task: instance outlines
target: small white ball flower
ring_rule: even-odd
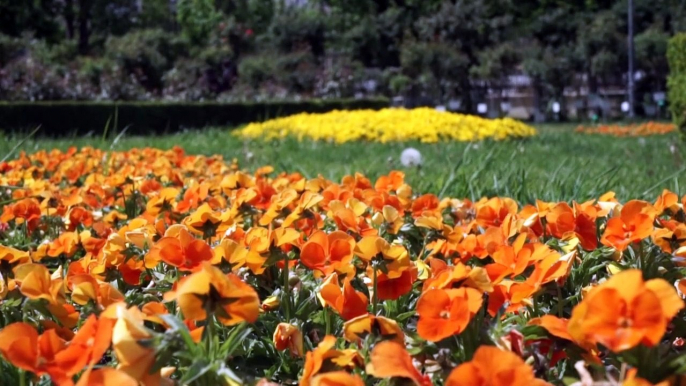
[[[401,154],[400,160],[403,166],[407,167],[418,166],[422,164],[422,158],[421,154],[417,149],[411,148],[406,148]]]

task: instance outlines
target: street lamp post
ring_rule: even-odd
[[[627,91],[628,97],[629,109],[628,114],[629,118],[633,119],[635,115],[634,75],[635,71],[634,70],[634,4],[633,0],[628,0],[628,76]]]

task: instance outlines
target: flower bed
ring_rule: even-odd
[[[430,108],[405,109],[397,108],[389,108],[377,111],[367,110],[345,111],[336,111],[320,114],[305,113],[250,124],[238,131],[237,135],[249,138],[262,138],[271,139],[292,136],[299,139],[308,138],[319,140],[329,140],[339,143],[358,140],[382,142],[405,141],[437,142],[442,140],[463,141],[475,141],[487,139],[503,140],[501,139],[528,137],[537,134],[535,129],[519,121],[508,118],[490,120],[475,116],[440,111]]]
[[[667,134],[676,131],[676,126],[672,123],[651,122],[653,121],[639,124],[619,125],[615,124],[611,125],[601,125],[589,127],[580,126],[576,128],[576,132],[588,134],[597,134],[610,135],[619,137],[634,136],[643,136]]]
[[[275,175],[269,166],[248,175],[220,157],[190,156],[180,150],[135,149],[124,153],[88,149],[38,153],[0,164],[0,346],[0,383],[21,385],[49,379],[58,384],[96,385],[115,380],[120,385],[155,385],[174,381],[183,384],[259,384],[362,385],[400,376],[416,384],[475,385],[543,385],[564,379],[618,379],[626,385],[676,381],[684,370],[686,225],[685,198],[665,190],[654,202],[635,200],[619,203],[611,192],[587,203],[545,202],[522,206],[505,196],[475,201],[415,193],[398,170],[372,181],[360,174],[344,177],[341,182],[305,178],[297,173]]]

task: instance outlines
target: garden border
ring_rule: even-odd
[[[0,102],[0,131],[13,132],[31,129],[41,125],[40,135],[56,137],[66,135],[120,131],[127,127],[127,134],[146,134],[175,132],[185,128],[200,128],[210,126],[234,126],[304,112],[316,113],[337,110],[372,109],[377,110],[390,106],[390,100],[383,98],[376,99],[347,99],[288,101],[242,102],[140,102],[42,101]]]

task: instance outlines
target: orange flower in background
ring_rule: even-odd
[[[14,263],[22,264],[30,262],[30,255],[28,252],[22,251],[8,246],[0,245],[0,260],[8,263],[9,264],[16,264]]]
[[[273,335],[273,341],[277,350],[283,351],[288,349],[291,355],[295,357],[302,357],[304,356],[302,332],[297,327],[287,323],[279,323],[276,328]]]
[[[156,262],[162,261],[183,271],[193,271],[199,268],[202,263],[213,260],[214,254],[211,248],[205,241],[197,239],[184,227],[174,228],[178,230],[178,234],[171,236],[169,229],[164,237],[154,245],[146,256],[146,266],[151,267],[157,266]]]
[[[428,386],[432,385],[430,377],[422,374],[414,367],[411,356],[403,345],[393,341],[384,341],[377,344],[372,351],[370,361],[367,365],[366,370],[367,373],[377,378],[383,378],[400,377],[410,379],[416,386]]]
[[[417,333],[423,338],[430,341],[439,341],[463,331],[481,307],[483,301],[482,292],[472,288],[459,288],[457,289],[434,289],[424,292],[418,301],[416,311],[419,316],[419,320],[417,324]]]
[[[26,198],[17,202],[12,205],[8,205],[3,208],[3,213],[0,217],[0,222],[8,222],[13,220],[18,224],[22,224],[26,223],[27,228],[29,232],[33,231],[39,223],[41,215],[41,210],[38,201],[32,198]]]
[[[606,282],[592,289],[574,309],[568,327],[568,331],[575,341],[598,343],[615,352],[624,351],[640,344],[650,347],[659,343],[667,328],[668,323],[684,306],[684,302],[678,295],[674,287],[662,279],[643,280],[641,270],[631,269],[615,274]]]
[[[45,299],[51,304],[64,303],[65,299],[64,288],[62,279],[53,279],[48,270],[44,265],[36,264],[24,264],[17,266],[14,270],[14,276],[21,293],[28,298],[33,300],[40,299]]]
[[[66,257],[72,257],[76,252],[79,247],[79,235],[74,232],[64,232],[55,240],[50,244],[48,251],[48,256],[53,257],[58,257],[63,254]]]
[[[644,201],[632,200],[625,204],[621,211],[620,216],[609,219],[605,230],[601,239],[602,244],[608,246],[624,251],[629,244],[633,242],[639,242],[651,235],[653,228],[653,222],[655,215],[655,210],[652,205]]]
[[[519,356],[509,351],[504,351],[492,346],[482,346],[477,349],[472,360],[460,365],[452,371],[446,380],[445,386],[541,386],[550,384],[535,377],[533,369],[526,364]]]
[[[350,278],[344,279],[343,289],[341,289],[338,279],[338,274],[332,273],[323,283],[320,291],[317,295],[322,305],[332,307],[345,321],[367,313],[368,297],[362,293],[356,290],[352,287]]]
[[[307,267],[316,271],[321,274],[328,275],[335,271],[341,274],[345,274],[352,273],[354,269],[352,265],[353,252],[355,247],[355,241],[353,237],[341,231],[337,231],[327,234],[321,231],[315,231],[308,239],[301,249],[300,258],[301,263]]]
[[[258,318],[260,304],[258,296],[252,287],[242,281],[234,274],[225,274],[220,270],[205,262],[198,271],[186,277],[179,282],[175,292],[169,292],[164,295],[167,300],[175,299],[185,317],[192,320],[206,320],[208,312],[213,313],[222,324],[229,326],[245,321],[252,323]]]
[[[358,342],[369,334],[375,334],[384,340],[390,340],[403,344],[405,335],[396,321],[380,316],[375,316],[371,314],[367,314],[356,317],[345,322],[343,328],[343,333],[346,340],[352,342]]]

